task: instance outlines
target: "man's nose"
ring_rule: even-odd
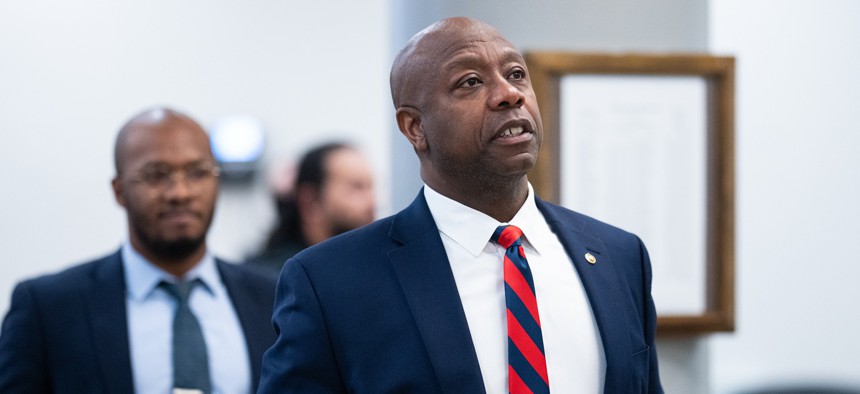
[[[516,86],[506,79],[500,77],[494,85],[489,104],[492,109],[518,108],[522,106],[526,98],[522,91]]]
[[[176,199],[182,199],[190,197],[192,194],[192,186],[186,174],[182,171],[178,171],[173,173],[170,179],[170,183],[167,188],[166,193],[169,198]]]

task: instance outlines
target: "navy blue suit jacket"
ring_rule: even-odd
[[[422,192],[409,207],[395,215],[305,250],[287,262],[280,276],[273,320],[279,338],[265,356],[259,393],[318,393],[341,392],[374,393],[481,393],[485,391],[473,343],[451,269],[437,228]],[[538,200],[536,204],[567,251],[583,283],[599,329],[606,358],[605,393],[661,393],[654,345],[655,311],[650,293],[651,269],[646,249],[636,236],[572,211]],[[586,253],[596,255],[598,262],[592,266],[583,258]]]
[[[10,309],[4,321],[0,335],[0,393],[133,393],[133,387],[126,312],[126,292],[123,268],[119,251],[101,259],[70,268],[62,272],[22,282],[14,290]],[[274,342],[275,336],[270,323],[275,284],[272,280],[243,268],[216,259],[218,270],[239,318],[251,360],[252,381],[255,389],[258,380],[263,352]]]

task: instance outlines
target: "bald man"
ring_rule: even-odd
[[[182,388],[188,393],[248,393],[256,391],[263,352],[275,339],[269,322],[275,287],[273,280],[213,257],[206,247],[206,237],[214,212],[218,189],[218,172],[205,131],[190,117],[168,108],[153,108],[134,117],[121,128],[115,144],[116,176],[111,183],[117,203],[127,211],[128,239],[116,253],[54,274],[25,281],[16,286],[0,335],[0,393],[169,393]]]
[[[265,356],[260,392],[267,393],[392,393],[623,393],[661,393],[654,342],[656,314],[650,292],[651,272],[647,251],[637,236],[537,198],[526,176],[536,162],[542,138],[540,114],[523,57],[496,29],[482,22],[466,18],[451,18],[435,23],[412,38],[396,57],[391,72],[391,87],[398,127],[417,153],[425,186],[411,205],[397,214],[305,250],[287,262],[278,284],[274,317],[278,340]]]

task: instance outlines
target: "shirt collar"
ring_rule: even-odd
[[[510,223],[502,223],[483,213],[442,195],[425,184],[424,193],[428,206],[440,232],[449,237],[471,254],[476,257],[480,255],[498,226],[506,224],[513,224],[521,229],[525,237],[525,243],[531,246],[539,254],[541,250],[545,250],[547,232],[552,233],[536,205],[532,186],[529,182],[527,199],[514,217]]]
[[[121,246],[121,253],[128,296],[134,301],[142,301],[149,297],[162,280],[173,283],[177,282],[179,278],[159,268],[150,262],[133,248],[128,241]],[[207,290],[207,294],[217,298],[222,296],[220,286],[215,285],[220,282],[220,276],[213,256],[207,252],[201,260],[182,278],[186,280],[200,279],[203,284],[203,288]]]

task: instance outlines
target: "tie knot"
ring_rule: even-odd
[[[191,292],[196,285],[201,283],[200,279],[195,279],[190,281],[182,281],[175,283],[171,283],[166,281],[162,281],[159,283],[159,287],[163,288],[166,292],[175,298],[180,303],[187,303]]]
[[[513,225],[504,225],[497,227],[491,239],[498,244],[507,249],[516,244],[519,245],[522,232],[519,228]]]

